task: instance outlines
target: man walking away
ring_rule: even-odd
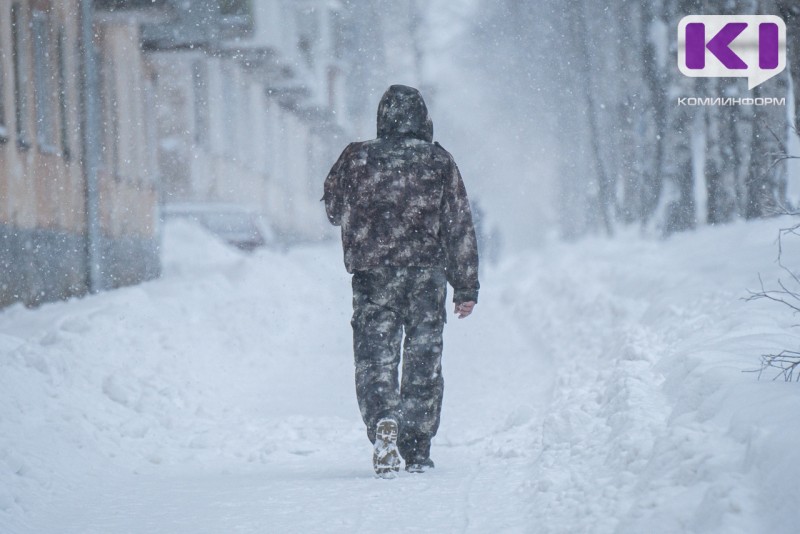
[[[478,297],[478,253],[470,206],[460,173],[450,153],[433,141],[433,129],[424,100],[415,88],[393,84],[381,98],[377,118],[377,139],[349,144],[326,177],[323,198],[330,223],[341,226],[345,267],[352,276],[355,373],[357,399],[370,441],[374,444],[373,465],[377,476],[393,478],[399,469],[401,455],[409,472],[423,472],[435,465],[430,457],[431,441],[439,427],[443,388],[441,368],[443,326],[446,321],[445,303],[447,282],[454,288],[455,313],[462,319],[471,313]],[[402,385],[397,378],[402,346]]]

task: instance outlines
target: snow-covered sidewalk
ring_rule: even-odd
[[[793,532],[794,489],[800,477],[800,389],[794,384],[761,380],[740,371],[757,367],[760,353],[800,346],[791,315],[771,303],[741,301],[761,273],[767,283],[778,276],[773,242],[781,220],[700,230],[662,243],[633,238],[554,245],[510,260],[484,277],[480,305],[468,320],[449,319],[445,336],[443,422],[432,451],[436,470],[387,481],[372,478],[369,446],[355,405],[350,332],[350,286],[336,245],[244,256],[226,249],[188,225],[171,225],[165,238],[165,277],[148,284],[34,310],[15,307],[0,312],[0,533],[392,532]],[[790,250],[786,261],[796,265],[800,255]]]

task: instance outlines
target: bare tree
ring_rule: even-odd
[[[755,106],[753,110],[753,122],[750,163],[746,183],[746,200],[744,216],[749,219],[761,217],[774,214],[785,201],[787,177],[787,168],[785,160],[776,161],[776,157],[786,153],[788,141],[788,130],[786,126],[786,109],[782,106]],[[753,89],[753,97],[780,95],[788,95],[788,77],[785,71]],[[761,12],[775,12],[775,0],[761,0],[760,5]]]
[[[697,94],[697,79],[684,76],[674,68],[669,68],[667,93],[669,104],[666,108],[666,128],[664,134],[664,155],[661,168],[664,184],[664,190],[661,196],[662,228],[665,233],[689,230],[696,226],[696,211],[694,193],[693,157],[692,144],[695,124],[696,108],[676,105],[677,97]],[[680,19],[688,13],[702,13],[702,2],[698,0],[665,0],[665,11],[670,31],[670,56],[674,58],[677,54],[677,34],[672,29],[677,27]]]
[[[778,303],[790,309],[794,315],[800,313],[800,275],[785,265],[782,260],[784,238],[788,236],[800,237],[800,222],[790,227],[781,229],[778,236],[778,253],[777,262],[788,277],[788,282],[778,279],[777,283],[778,289],[767,289],[760,275],[759,277],[760,287],[759,291],[750,291],[750,296],[744,300],[751,301],[766,299]],[[784,350],[776,354],[764,354],[761,358],[761,367],[757,371],[760,377],[769,369],[777,371],[773,379],[782,378],[787,381],[800,380],[800,352],[792,350]]]
[[[718,224],[728,222],[738,216],[744,216],[746,209],[746,182],[750,165],[754,115],[752,109],[739,106],[724,107],[720,106],[710,106],[705,109],[705,164],[704,171],[707,199],[706,221],[710,224]],[[703,80],[703,92],[706,96],[741,97],[749,96],[742,79],[734,78],[712,78]],[[732,14],[753,12],[755,8],[752,0],[709,0],[706,5],[708,9],[720,14]]]
[[[739,179],[741,159],[739,148],[741,141],[738,137],[740,130],[737,126],[738,121],[743,118],[738,108],[726,108],[710,106],[705,110],[706,148],[704,171],[706,183],[707,207],[706,219],[709,225],[730,222],[736,214],[737,183]],[[704,80],[705,94],[711,95],[722,94],[726,96],[738,95],[739,86],[734,79],[710,79]]]
[[[669,233],[692,229],[702,220],[710,224],[721,224],[739,217],[752,218],[771,216],[786,201],[788,132],[784,106],[678,106],[678,97],[782,97],[789,94],[789,75],[784,71],[750,92],[743,78],[703,79],[683,76],[676,67],[678,22],[688,14],[780,14],[787,24],[789,62],[797,114],[794,121],[800,124],[800,32],[790,31],[800,25],[800,2],[793,0],[624,0],[610,5],[584,0],[568,3],[546,0],[539,10],[520,0],[483,1],[488,12],[506,15],[481,22],[492,42],[502,40],[511,45],[503,62],[503,86],[508,87],[507,96],[524,104],[533,79],[542,74],[526,69],[535,53],[558,81],[552,107],[558,127],[554,134],[564,148],[560,158],[561,218],[562,235],[577,236],[600,228],[610,235],[617,224],[637,224]],[[538,24],[539,32],[531,35],[532,15],[548,22]],[[700,205],[697,192],[704,189],[707,203]],[[702,154],[704,165],[698,166],[697,157]]]
[[[662,0],[649,0],[641,3],[639,30],[639,52],[642,65],[643,87],[642,96],[643,112],[640,116],[638,132],[645,137],[641,141],[643,148],[640,199],[638,206],[639,210],[639,221],[645,225],[653,217],[661,195],[663,181],[662,176],[662,168],[664,156],[664,144],[667,130],[666,111],[667,105],[666,92],[669,57],[669,42],[666,15]]]
[[[800,4],[795,0],[778,0],[778,9],[785,22],[788,29],[787,36],[787,45],[788,61],[791,74],[794,97],[795,118],[794,123],[795,130],[800,136],[800,32],[796,30],[800,25]]]

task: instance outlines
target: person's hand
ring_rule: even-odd
[[[455,305],[454,314],[455,312],[460,320],[470,315],[472,312],[476,303],[472,301],[460,303]]]

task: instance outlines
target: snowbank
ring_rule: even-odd
[[[310,405],[303,392],[304,384],[318,386],[328,376],[350,378],[350,368],[321,360],[309,346],[306,328],[308,315],[316,312],[306,306],[315,300],[319,310],[331,310],[331,293],[321,284],[308,251],[296,250],[291,257],[269,250],[247,256],[221,243],[194,225],[180,221],[166,225],[164,241],[164,277],[158,281],[69,302],[49,304],[33,311],[17,305],[0,313],[0,532],[53,531],[37,521],[54,495],[88,491],[85,484],[116,473],[145,473],[176,466],[195,471],[210,465],[261,463],[286,451],[313,449],[307,436],[297,430],[310,425],[303,414],[321,417],[338,415],[335,409]],[[309,426],[324,428],[331,425],[326,421]],[[350,407],[342,398],[331,401]]]
[[[447,323],[444,370],[446,389],[442,426],[432,449],[438,468],[423,477],[403,477],[390,483],[371,478],[368,448],[354,399],[349,325],[350,295],[338,245],[242,255],[183,222],[166,226],[163,279],[148,284],[31,310],[17,306],[0,312],[0,532],[181,532],[262,531],[347,532],[368,531],[389,514],[395,519],[391,531],[671,532],[794,532],[794,489],[800,476],[800,389],[796,383],[762,380],[742,371],[757,368],[759,354],[800,346],[794,318],[774,303],[742,301],[761,273],[767,284],[779,277],[774,240],[784,219],[705,229],[658,243],[629,236],[557,245],[510,259],[484,278],[481,302],[472,318]],[[800,248],[791,244],[784,261],[797,266]]]
[[[577,247],[559,246],[545,256],[517,259],[508,268],[508,276],[526,269],[534,275],[506,298],[541,336],[542,345],[558,371],[553,395],[542,429],[541,455],[532,466],[532,510],[537,532],[709,533],[794,532],[793,501],[800,474],[796,444],[800,438],[800,389],[797,384],[759,380],[743,371],[757,369],[760,354],[800,347],[800,337],[792,327],[797,321],[787,310],[768,302],[743,302],[747,288],[757,289],[759,271],[768,285],[778,278],[775,241],[780,220],[705,229],[661,242],[641,241],[630,235],[614,241],[589,241]],[[800,257],[800,242],[790,242],[783,261],[796,266]]]

